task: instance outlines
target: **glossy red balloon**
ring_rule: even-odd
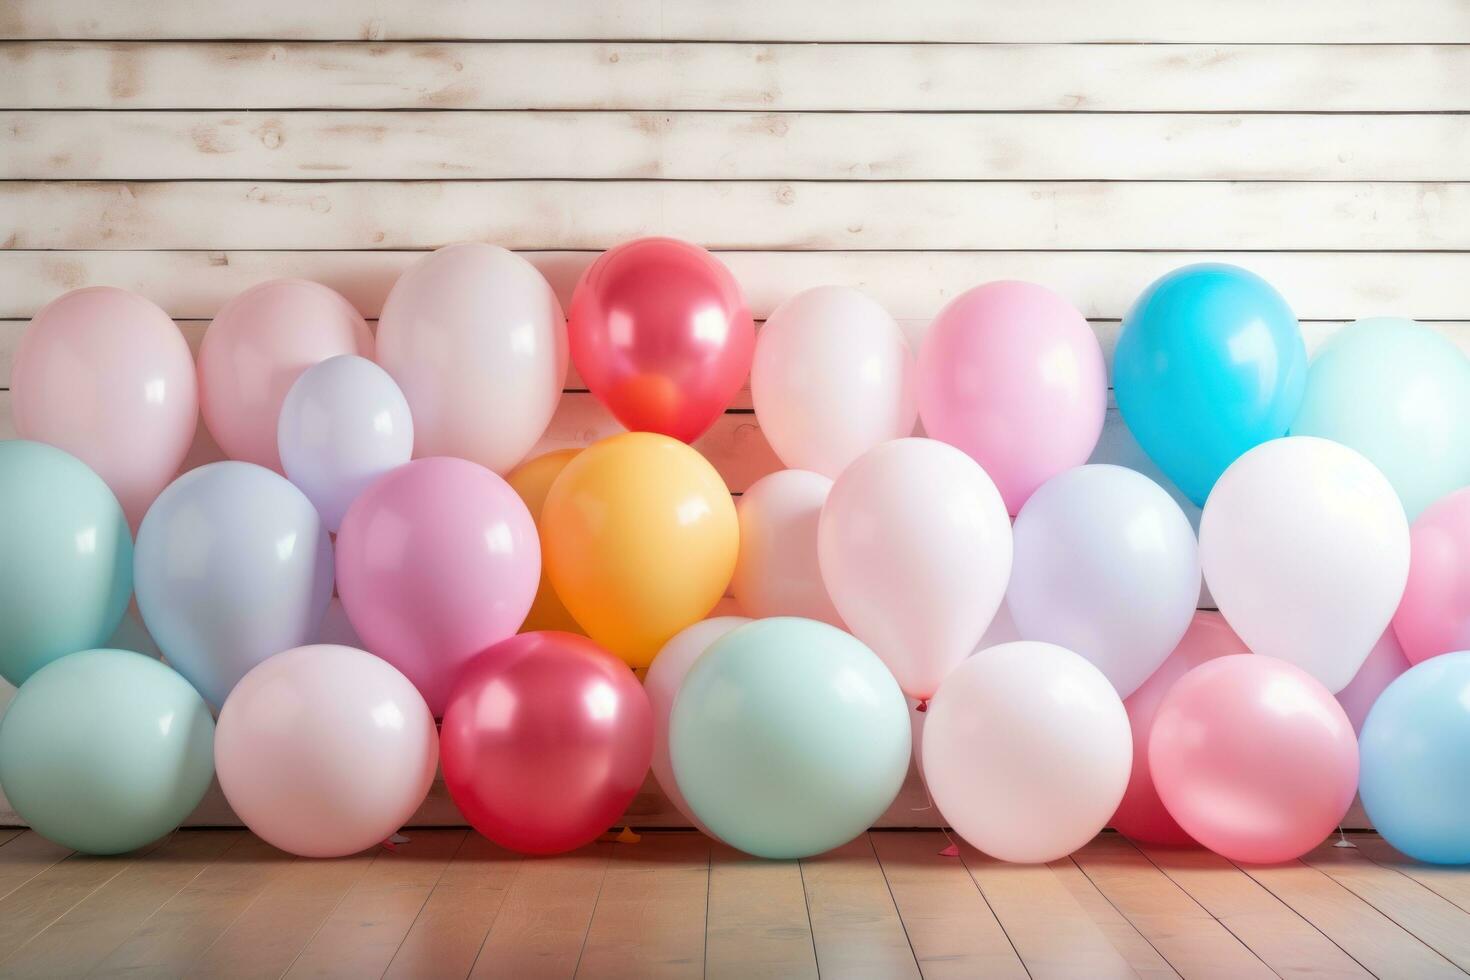
[[[658,432],[690,443],[708,429],[729,404],[749,375],[754,349],[754,325],[731,272],[707,250],[670,238],[644,238],[618,245],[601,256],[585,271],[574,292],[568,322],[571,358],[591,391],[629,430]]]
[[[475,829],[497,844],[527,854],[556,854],[592,842],[624,812],[645,780],[653,750],[653,721],[649,700],[628,665],[581,635],[548,631],[519,634],[489,648],[463,670],[443,718],[440,759],[448,792]]]

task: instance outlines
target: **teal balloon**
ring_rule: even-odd
[[[851,635],[824,623],[798,618],[771,618],[739,626],[712,644],[690,669],[676,697],[670,720],[670,749],[677,784],[697,817],[726,843],[759,857],[790,859],[822,853],[861,835],[895,798],[908,771],[911,745],[907,703],[895,680],[876,654]]]
[[[127,521],[117,500],[101,478],[77,458],[53,446],[31,441],[0,441],[0,676],[18,686],[43,666],[67,654],[104,645],[123,617],[132,589],[133,546]]]
[[[17,692],[0,724],[0,785],[19,816],[44,838],[88,854],[114,854],[134,850],[171,832],[200,803],[212,780],[214,722],[204,701],[180,675],[160,662],[130,651],[99,649],[70,654],[38,670]]]
[[[1394,486],[1411,521],[1436,500],[1470,483],[1470,359],[1451,341],[1427,327],[1407,319],[1386,317],[1360,320],[1333,334],[1316,352],[1309,367],[1303,401],[1291,433],[1329,438],[1355,449],[1376,465]]]
[[[1305,348],[1297,319],[1281,295],[1261,277],[1235,266],[1211,263],[1182,267],[1160,278],[1141,295],[1125,317],[1114,357],[1114,390],[1122,417],[1144,451],[1193,503],[1201,506],[1217,479],[1234,460],[1258,444],[1285,435],[1300,406],[1307,369]]]

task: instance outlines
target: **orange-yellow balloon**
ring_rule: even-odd
[[[634,432],[610,437],[592,445],[567,464],[550,488],[540,517],[543,566],[562,602],[591,638],[636,668],[646,667],[666,641],[683,628],[705,617],[725,594],[738,553],[738,520],[728,490],[718,473],[697,451],[674,439],[654,433]]]
[[[549,452],[522,463],[505,478],[524,502],[539,530],[542,526],[542,510],[551,485],[570,461],[580,453],[581,449],[567,449]],[[541,631],[561,631],[581,634],[585,632],[563,605],[550,582],[545,565],[543,562],[537,593],[520,632]]]

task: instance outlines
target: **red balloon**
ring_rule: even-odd
[[[475,829],[497,844],[527,854],[559,854],[593,841],[624,812],[645,780],[653,750],[653,714],[645,692],[628,665],[583,636],[547,631],[521,634],[490,647],[463,670],[444,715],[441,736],[441,763],[448,792]]]
[[[574,292],[568,320],[570,356],[591,392],[630,430],[658,432],[690,443],[704,432],[728,406],[749,375],[754,349],[754,324],[736,283],[726,267],[705,249],[671,238],[642,238],[612,248],[597,259],[583,274]]]

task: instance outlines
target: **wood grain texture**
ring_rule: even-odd
[[[818,976],[811,922],[807,906],[802,869],[798,862],[778,862],[749,857],[717,841],[711,845],[706,938],[706,976],[714,980],[811,980]]]
[[[644,978],[700,978],[705,972],[711,841],[701,833],[644,833],[636,845],[616,845],[591,920],[577,970],[578,977],[637,980]]]
[[[469,975],[475,978],[574,977],[612,853],[615,844],[597,843],[551,860],[527,859],[521,864]]]
[[[868,835],[863,835],[818,857],[801,859],[801,870],[818,970],[826,976],[895,980],[920,977],[919,967],[900,916]]]

